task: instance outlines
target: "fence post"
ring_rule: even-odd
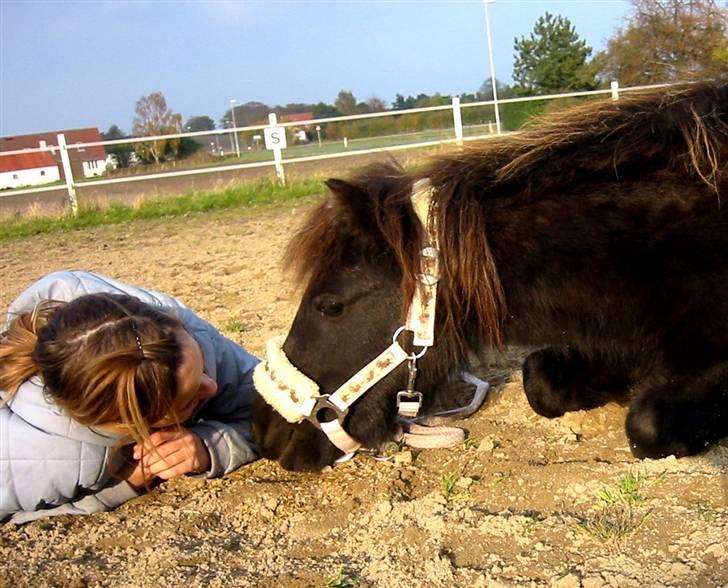
[[[455,95],[452,99],[453,119],[456,142],[459,146],[463,144],[463,130],[461,113],[460,102],[460,98]]]
[[[63,134],[57,134],[58,144],[67,188],[71,207],[72,215],[76,218],[78,211],[78,205],[75,187],[73,179],[72,170],[65,137]]]
[[[274,159],[276,172],[279,181],[282,186],[285,186],[286,183],[285,178],[285,174],[282,162],[282,150],[279,148],[273,148]],[[277,127],[277,115],[274,113],[269,113],[269,125],[274,128]]]
[[[612,99],[616,101],[617,100],[619,99],[619,82],[615,80],[614,80],[612,81],[611,82],[611,95]]]

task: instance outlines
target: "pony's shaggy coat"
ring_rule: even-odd
[[[301,343],[316,318],[327,320],[326,311],[304,313],[345,268],[354,268],[369,280],[397,284],[401,314],[417,283],[421,229],[409,202],[413,180],[427,176],[436,189],[431,214],[437,217],[442,273],[438,297],[437,358],[424,365],[423,381],[432,385],[465,362],[466,350],[518,342],[545,348],[528,358],[524,370],[526,391],[535,410],[548,416],[599,404],[633,386],[641,403],[688,397],[708,410],[725,410],[728,399],[728,304],[728,216],[724,208],[728,177],[728,84],[719,82],[693,85],[664,93],[626,96],[617,101],[588,102],[519,134],[465,148],[435,160],[414,179],[392,164],[370,167],[349,181],[329,180],[332,196],[315,209],[288,247],[285,260],[294,268],[306,292],[287,344],[294,364],[297,354],[322,373],[327,372],[326,351],[342,346],[343,341],[320,339]],[[707,423],[705,440],[697,426],[681,433],[674,414],[669,426],[634,405],[627,424],[635,452],[642,455],[683,454],[728,432],[728,424]],[[348,426],[366,443],[380,441],[387,433],[391,409],[353,410]],[[375,336],[377,316],[358,316],[353,303],[345,316],[353,328]],[[381,403],[390,402],[394,384],[374,397]],[[266,416],[258,419],[258,431],[272,436]],[[382,310],[382,325],[391,322],[392,308]],[[361,365],[349,365],[352,374]]]

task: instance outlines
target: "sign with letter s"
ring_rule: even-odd
[[[266,149],[272,150],[279,149],[283,149],[287,148],[285,129],[284,127],[270,126],[264,128],[265,145]]]

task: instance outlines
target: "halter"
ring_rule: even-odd
[[[408,361],[408,380],[406,389],[397,393],[398,412],[402,417],[413,418],[419,413],[423,396],[413,388],[417,372],[416,363],[434,343],[435,314],[437,287],[440,277],[436,219],[429,214],[434,190],[428,178],[414,182],[411,199],[413,208],[424,230],[424,237],[420,254],[420,272],[405,324],[393,333],[392,344],[350,378],[332,394],[319,394],[319,386],[291,364],[282,349],[284,337],[275,337],[267,343],[267,358],[256,367],[254,374],[254,385],[265,400],[290,423],[298,423],[306,419],[326,434],[330,441],[343,452],[351,454],[362,446],[344,430],[343,425],[350,408],[360,397],[404,362]],[[422,348],[418,353],[408,353],[398,344],[398,337],[405,330],[413,332],[413,346]],[[333,411],[335,418],[329,421],[322,420],[327,410]]]

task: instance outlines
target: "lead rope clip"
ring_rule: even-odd
[[[414,385],[417,374],[416,362],[417,358],[415,355],[411,355],[407,361],[408,373],[407,388],[398,392],[396,402],[399,416],[411,419],[415,418],[419,413],[422,403],[423,396],[421,392],[415,390]]]

